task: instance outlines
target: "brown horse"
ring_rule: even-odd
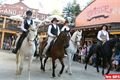
[[[48,56],[46,56],[44,61],[44,65],[43,67],[42,60],[43,56],[41,56],[42,54],[43,49],[45,46],[46,42],[44,40],[43,45],[41,43],[41,46],[40,51],[41,49],[40,54],[41,68],[44,72],[45,70],[45,65],[48,58],[51,57],[52,59],[52,70],[53,68],[52,76],[55,77],[55,63],[56,59],[59,59],[60,63],[61,63],[62,67],[60,71],[58,76],[60,76],[63,72],[64,68],[64,64],[63,60],[65,51],[65,47],[68,46],[70,37],[68,34],[68,32],[61,32],[60,34],[55,41],[51,42],[52,46],[51,45],[46,54]]]

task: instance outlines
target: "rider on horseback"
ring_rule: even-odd
[[[70,30],[69,25],[68,27],[69,23],[68,20],[66,20],[63,27],[62,27],[61,31],[64,31],[69,32]]]
[[[33,26],[35,25],[33,20],[31,19],[32,13],[29,9],[26,13],[26,17],[22,23],[21,26],[22,31],[23,31],[16,45],[16,47],[12,52],[16,54],[18,50],[19,50],[21,46],[23,41],[27,35],[29,31],[28,32],[30,25],[33,25],[32,27],[36,27],[37,26]]]
[[[57,24],[58,21],[57,18],[53,18],[51,22],[53,24],[49,25],[48,30],[47,34],[48,32],[48,37],[47,44],[44,49],[42,53],[42,55],[46,55],[46,53],[48,49],[50,46],[51,42],[55,39],[57,39],[55,38],[59,35],[60,31],[60,30]]]
[[[102,25],[102,30],[99,31],[97,35],[98,42],[99,43],[97,44],[102,46],[105,42],[109,40],[109,35],[107,31],[107,25]]]
[[[68,27],[69,23],[68,20],[66,20],[63,27],[62,27],[61,31],[69,32],[68,33],[71,38],[70,30],[69,25]],[[65,51],[65,56],[67,56],[67,53]],[[68,44],[67,48],[69,46]],[[65,48],[66,50],[66,47]]]

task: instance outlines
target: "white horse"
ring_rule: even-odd
[[[17,66],[16,73],[17,75],[21,75],[23,69],[23,65],[25,57],[28,57],[29,63],[28,62],[28,67],[29,77],[30,75],[30,69],[33,58],[35,51],[36,47],[35,46],[35,41],[34,41],[36,37],[37,33],[37,28],[34,28],[30,27],[29,32],[27,36],[24,40],[21,46],[21,47],[16,55],[16,66],[17,64],[16,68]]]
[[[66,47],[66,51],[68,56],[67,55],[68,60],[68,64],[66,72],[70,74],[71,76],[72,74],[71,65],[73,58],[74,54],[76,53],[79,46],[80,46],[80,42],[82,37],[82,31],[83,30],[79,31],[78,30],[74,32],[69,42],[69,45],[67,49]]]

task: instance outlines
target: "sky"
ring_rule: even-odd
[[[61,14],[63,9],[67,4],[68,2],[72,2],[74,0],[23,0],[23,2],[27,5],[32,8],[35,8],[40,10],[40,12],[47,13],[52,13],[54,9],[55,10],[58,10]],[[91,0],[76,0],[78,4],[79,3],[82,10],[87,4],[87,3],[93,1]],[[0,0],[1,1],[3,1],[3,3],[10,3],[10,4],[18,2],[20,0]]]

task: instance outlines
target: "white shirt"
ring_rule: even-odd
[[[23,30],[21,31],[27,31],[24,27],[24,21],[23,19],[21,26],[19,27]],[[31,23],[31,19],[27,20],[27,23],[30,24]],[[33,22],[32,26],[33,25],[32,27],[36,28],[34,21]]]
[[[61,30],[62,31],[64,31],[66,29],[68,31],[71,29],[67,26],[63,26]]]
[[[103,34],[107,36],[107,40],[109,40],[109,36],[107,31],[103,30],[100,30],[97,35],[97,39],[101,41],[102,41],[102,38],[100,37],[102,33]]]
[[[51,33],[51,31],[52,25],[55,27],[53,28],[58,28],[58,36],[60,34],[60,30],[58,26],[55,24],[54,24],[50,25],[49,24],[48,31],[49,32],[47,32],[49,36],[53,37],[57,37]]]

